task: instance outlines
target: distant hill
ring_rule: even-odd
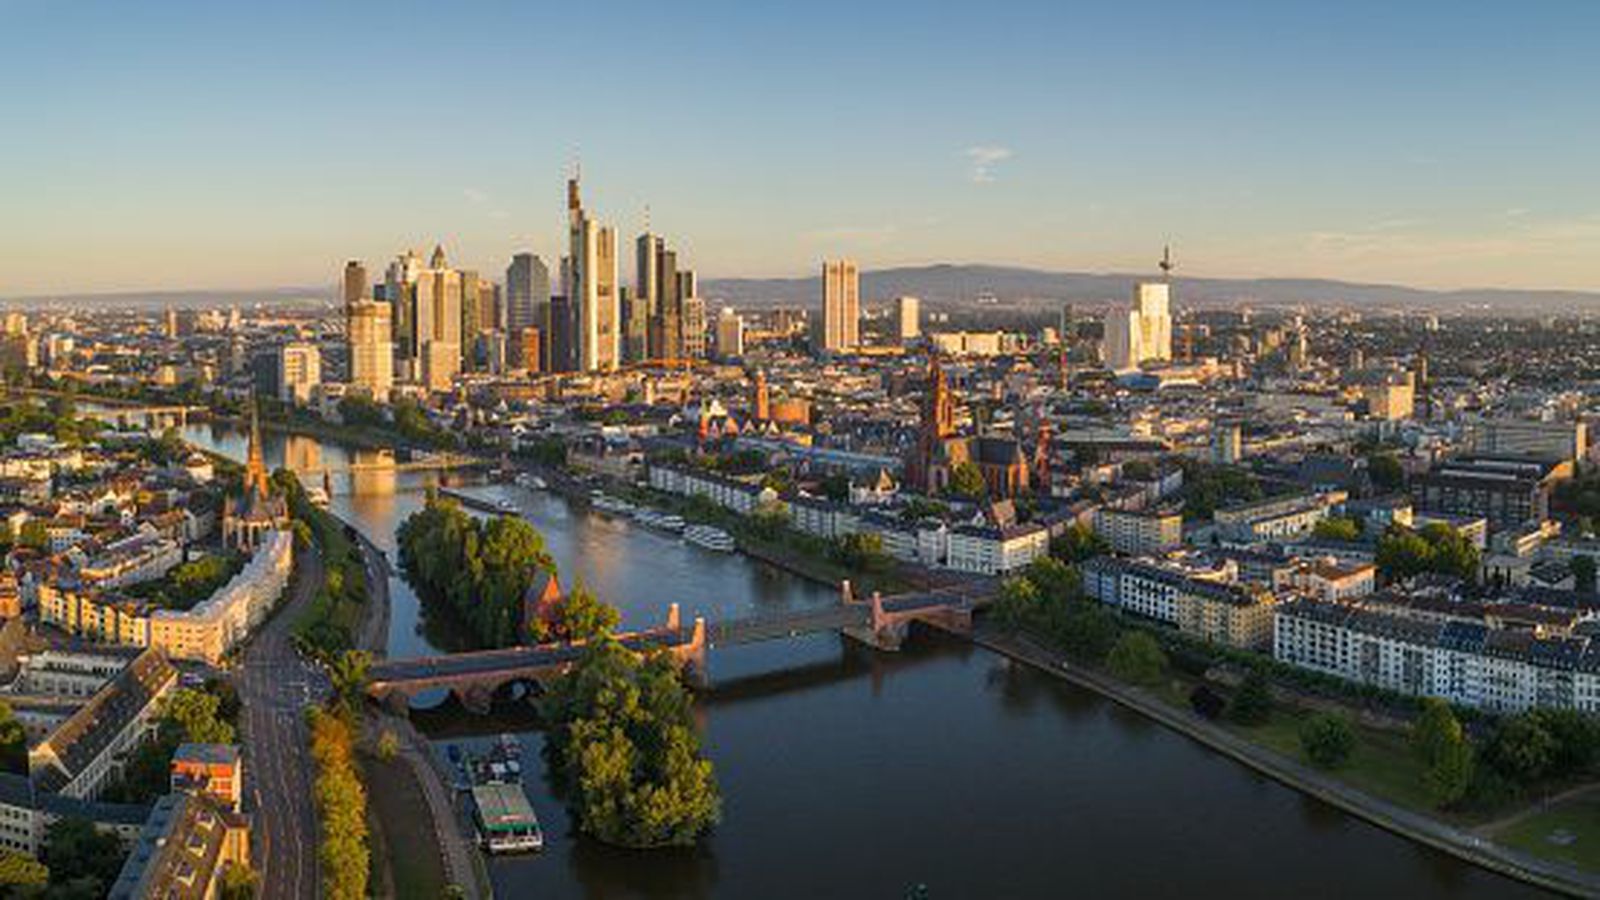
[[[4,298],[0,303],[12,308],[150,309],[177,308],[213,308],[233,306],[248,308],[258,304],[268,306],[314,306],[332,302],[333,287],[274,287],[255,289],[193,289],[179,290],[36,295]]]
[[[1245,302],[1262,305],[1321,303],[1449,311],[1477,309],[1521,313],[1588,311],[1600,313],[1600,292],[1484,289],[1437,291],[1395,285],[1354,283],[1320,279],[1220,279],[1179,277],[1175,279],[1175,296],[1183,303],[1217,305]],[[863,301],[884,301],[900,295],[917,296],[929,305],[953,305],[990,295],[1007,304],[1119,301],[1127,297],[1134,282],[1153,277],[1149,274],[1055,272],[1017,267],[942,264],[867,271],[861,276]],[[708,279],[701,292],[711,298],[751,305],[800,305],[817,303],[820,291],[818,277],[775,279]]]

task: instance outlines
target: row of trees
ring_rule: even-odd
[[[1020,575],[1007,579],[1002,585],[995,609],[996,618],[1007,627],[1027,629],[1044,636],[1080,662],[1100,665],[1120,637],[1120,629],[1113,614],[1101,604],[1083,595],[1080,575],[1076,569],[1054,558],[1044,558],[1034,562]]]
[[[691,699],[680,681],[675,660],[663,652],[641,657],[609,638],[594,643],[576,667],[556,682],[541,704],[541,713],[550,730],[545,749],[555,783],[583,832],[609,844],[635,848],[691,845],[720,819],[721,801],[711,762],[704,758],[691,713]]]
[[[409,517],[398,530],[400,561],[409,581],[424,599],[446,604],[470,629],[479,644],[485,647],[511,646],[528,639],[521,631],[522,600],[538,568],[554,573],[554,563],[539,532],[522,518],[501,516],[484,521],[471,517],[456,503],[431,491],[423,508]]]
[[[155,603],[167,609],[187,610],[212,595],[242,569],[245,559],[240,553],[227,552],[210,554],[175,566],[165,577],[133,585],[125,589],[126,593]]]
[[[323,895],[331,900],[364,900],[367,895],[370,860],[366,814],[367,796],[356,769],[353,725],[340,715],[313,708],[308,714],[311,736],[311,755],[317,767],[313,793],[320,828],[319,855]]]
[[[294,625],[294,638],[307,652],[329,661],[355,644],[354,626],[369,597],[364,557],[355,542],[339,520],[310,501],[298,477],[291,472],[279,469],[272,477],[275,486],[286,497],[292,518],[297,552],[315,546],[322,560],[324,579],[313,604]]]

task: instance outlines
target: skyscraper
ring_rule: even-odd
[[[1169,361],[1172,357],[1172,326],[1169,306],[1170,284],[1163,282],[1141,282],[1135,286],[1130,309],[1111,311],[1107,316],[1105,326],[1105,362],[1109,368],[1119,371],[1131,370],[1148,361]]]
[[[408,250],[396,258],[388,267],[386,272],[384,298],[390,303],[393,316],[393,339],[403,378],[415,378],[415,362],[418,356],[418,343],[416,327],[417,282],[423,269],[423,261],[416,252]]]
[[[913,296],[899,296],[896,301],[896,322],[895,334],[901,343],[920,337],[920,302],[918,298]]]
[[[281,346],[278,353],[278,376],[279,397],[282,401],[302,405],[309,401],[312,389],[321,383],[321,368],[320,351],[315,344],[303,342],[292,342]]]
[[[366,267],[358,260],[348,260],[343,270],[342,301],[347,308],[368,296],[368,279]]]
[[[548,353],[544,348],[549,342],[536,340],[531,345],[540,348],[540,356],[531,360],[520,355],[530,344],[518,336],[527,329],[533,328],[549,335],[550,276],[547,266],[539,256],[531,253],[519,253],[514,256],[506,271],[505,296],[505,327],[511,339],[512,365],[537,370],[549,369]]]
[[[387,402],[393,384],[393,320],[392,307],[388,302],[369,299],[359,299],[347,306],[347,337],[350,372],[349,379],[352,389],[369,395],[377,402]]]
[[[648,359],[659,355],[656,344],[650,339],[659,313],[660,296],[659,265],[662,242],[660,238],[647,231],[637,238],[635,244],[635,280],[627,314],[627,356],[636,359]]]
[[[682,346],[681,359],[704,359],[707,355],[707,329],[706,306],[704,299],[692,296],[682,297]]]
[[[416,355],[421,363],[420,379],[430,390],[441,391],[449,388],[460,369],[462,341],[462,317],[463,287],[462,273],[449,268],[442,247],[436,247],[428,267],[420,272],[416,281],[414,335]]]
[[[577,360],[575,311],[569,298],[563,295],[553,295],[550,302],[550,329],[547,340],[548,350],[541,350],[549,362],[548,372],[569,372],[577,369]]]
[[[716,348],[718,356],[724,359],[734,359],[742,356],[744,352],[744,325],[742,317],[731,307],[723,307],[719,313],[716,325]]]
[[[851,260],[824,261],[822,272],[822,315],[814,347],[820,351],[839,352],[851,350],[859,344],[859,276],[856,264]]]
[[[616,233],[614,229],[602,226],[587,214],[582,205],[578,178],[568,181],[568,199],[570,247],[566,291],[577,317],[578,368],[584,371],[612,371],[620,362],[620,306]]]

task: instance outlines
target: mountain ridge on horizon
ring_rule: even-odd
[[[1488,288],[1436,289],[1385,283],[1302,277],[1231,278],[1178,276],[1174,280],[1176,301],[1211,306],[1244,303],[1271,305],[1330,302],[1369,307],[1402,306],[1442,311],[1476,308],[1497,312],[1550,312],[1600,309],[1600,290]],[[1115,303],[1127,297],[1134,282],[1158,277],[1147,273],[1089,273],[992,264],[938,263],[863,270],[861,293],[866,302],[883,302],[900,295],[916,296],[931,306],[951,306],[989,295],[1015,306],[1059,302]],[[330,285],[211,289],[195,288],[42,294],[0,298],[5,307],[35,307],[47,303],[142,307],[167,305],[189,307],[223,304],[310,304],[333,301],[335,287]],[[758,306],[804,305],[817,302],[819,276],[705,278],[702,293],[710,300]]]

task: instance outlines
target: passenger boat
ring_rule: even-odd
[[[543,836],[537,817],[520,784],[491,783],[474,786],[471,790],[473,817],[480,845],[490,854],[497,854],[538,851],[543,848]]]
[[[689,542],[706,549],[718,552],[733,552],[736,548],[736,544],[731,536],[726,532],[713,526],[697,524],[687,526],[684,530],[684,536]]]
[[[635,520],[646,526],[675,533],[681,533],[685,527],[685,523],[682,517],[642,507],[635,511],[633,515]]]

